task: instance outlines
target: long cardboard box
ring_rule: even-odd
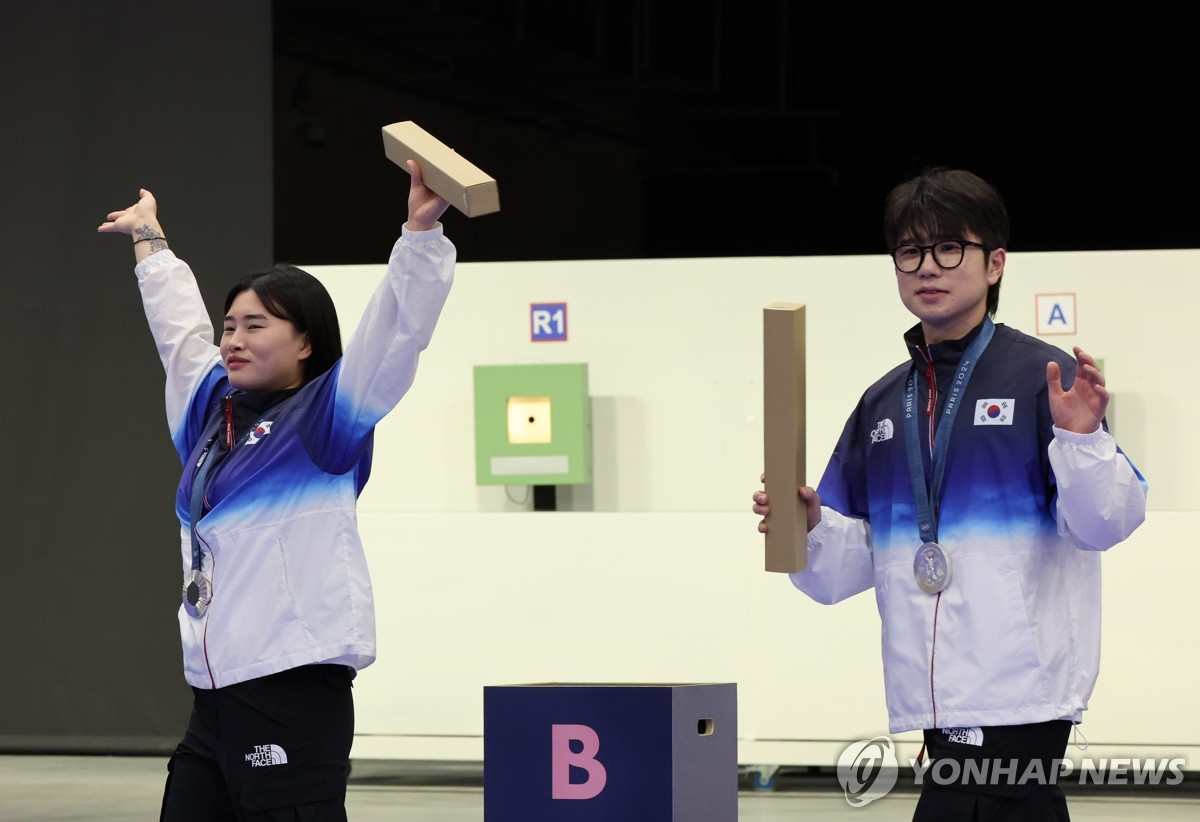
[[[763,308],[764,348],[764,480],[771,507],[765,543],[765,570],[772,572],[793,572],[803,570],[807,562],[807,515],[796,489],[805,483],[805,310],[804,304],[777,302]]]
[[[401,121],[383,127],[382,132],[386,158],[407,170],[406,161],[411,158],[418,163],[425,184],[469,218],[500,211],[498,187],[494,179],[412,121]]]

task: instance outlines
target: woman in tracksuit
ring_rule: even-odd
[[[99,232],[131,234],[144,310],[166,372],[166,407],[170,434],[183,465],[175,506],[181,526],[182,578],[179,620],[185,676],[195,695],[189,726],[170,760],[162,808],[162,820],[343,820],[354,716],[350,685],[356,672],[375,661],[376,645],[372,586],[356,524],[356,501],[370,474],[374,428],[411,386],[420,353],[427,346],[452,283],[456,254],[439,221],[448,203],[423,184],[421,171],[411,160],[408,217],[382,280],[343,352],[335,306],[320,281],[294,266],[281,266],[241,279],[226,296],[219,344],[191,269],[169,249],[151,192],[142,189],[135,205],[109,214]]]

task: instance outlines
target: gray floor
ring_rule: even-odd
[[[156,757],[0,755],[0,822],[76,822],[157,820],[166,759]],[[471,764],[375,762],[354,762],[347,804],[351,822],[482,822],[484,815],[481,766]],[[839,792],[823,786],[830,780],[809,774],[793,775],[781,769],[772,790],[756,790],[751,777],[739,778],[738,819],[759,822],[821,822],[825,820],[908,820],[917,796],[897,791],[866,806],[853,809]],[[1191,773],[1186,785],[1177,791],[1097,792],[1069,794],[1072,822],[1108,822],[1112,820],[1170,822],[1200,819],[1200,791],[1195,790]],[[701,822],[705,820],[663,820],[667,822]]]

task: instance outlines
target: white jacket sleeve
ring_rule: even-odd
[[[214,329],[193,273],[189,266],[168,249],[152,254],[136,265],[135,271],[146,317],[166,374],[165,401],[168,424],[173,440],[184,422],[188,404],[201,381],[220,361],[220,351],[214,340]]]
[[[869,522],[848,516],[822,505],[820,522],[807,535],[807,565],[804,570],[789,574],[792,584],[814,600],[823,604],[834,604],[874,586],[874,569]]]
[[[405,228],[393,248],[386,276],[378,287],[345,349],[339,375],[337,392],[360,417],[350,426],[361,433],[376,424],[399,402],[414,381],[419,355],[430,343],[434,329],[452,285],[456,255],[455,246],[444,236],[441,224],[428,231],[412,232]]]
[[[1124,454],[1119,450],[1113,437],[1102,428],[1091,434],[1080,434],[1056,427],[1047,453],[1056,478],[1058,492],[1057,509],[1058,533],[1080,548],[1087,550],[1106,550],[1129,536],[1145,520],[1147,484]]]

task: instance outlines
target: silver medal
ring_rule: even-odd
[[[920,546],[914,559],[914,574],[918,585],[926,594],[935,594],[943,591],[950,581],[951,569],[950,557],[943,547],[934,542],[926,542]]]
[[[202,617],[211,601],[211,582],[199,571],[192,571],[185,575],[182,593],[183,607],[188,614],[193,617]]]

